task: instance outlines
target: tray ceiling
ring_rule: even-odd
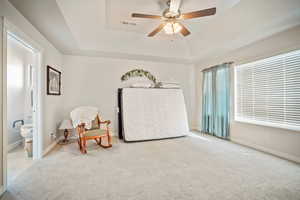
[[[191,30],[192,34],[184,39],[181,35],[171,36],[166,35],[162,32],[155,37],[149,38],[145,35],[150,32],[159,24],[159,20],[134,19],[129,16],[133,12],[155,14],[160,15],[166,7],[165,0],[149,0],[145,1],[137,0],[55,0],[28,0],[24,1],[18,0],[9,0],[13,5],[51,42],[64,54],[118,57],[137,59],[159,60],[169,62],[194,62],[215,54],[221,54],[235,49],[289,28],[300,24],[300,0],[273,0],[271,5],[269,1],[253,0],[204,0],[183,0],[181,11],[188,12],[217,6],[217,14],[213,16],[184,21],[185,25]]]

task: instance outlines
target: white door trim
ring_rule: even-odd
[[[6,187],[5,183],[6,179],[6,156],[4,147],[5,145],[4,137],[3,122],[3,118],[0,123],[1,130],[0,141],[2,142],[0,147],[2,151],[1,160],[1,165],[2,163],[1,169],[2,169],[1,173],[2,180],[0,180],[1,184],[0,189],[0,196],[6,191]],[[0,56],[0,64],[1,70],[0,68],[0,73],[2,77],[0,79],[3,77],[3,67],[5,62],[4,59],[4,51],[3,53],[4,45],[3,43],[4,39],[4,17],[1,17],[0,21],[1,31],[0,36],[1,34],[0,43],[1,44],[0,51],[1,55]],[[0,107],[2,117],[4,116],[3,113],[3,104],[2,100],[3,95],[3,91],[2,90],[0,95],[2,95],[0,98],[1,98],[0,103],[1,101],[1,109]],[[3,87],[2,85],[4,81],[2,79],[0,83],[1,90]]]
[[[7,36],[10,35],[28,46],[33,50],[37,57],[37,62],[35,68],[35,85],[37,86],[34,90],[35,97],[34,98],[36,101],[33,116],[34,127],[33,144],[33,159],[42,159],[43,139],[43,125],[42,104],[43,100],[42,89],[42,77],[43,55],[43,49],[38,44],[5,18],[3,18],[4,25],[3,28],[3,84],[2,88],[3,92],[2,94],[3,106],[3,141],[3,167],[4,175],[3,173],[4,181],[4,191],[7,187],[7,134],[7,126],[6,128],[7,120],[7,74]]]
[[[7,122],[6,105],[7,105],[6,98],[6,76],[7,78],[6,70],[7,60],[6,62],[7,56],[7,51],[6,53],[7,45],[7,36],[5,26],[5,19],[3,16],[2,21],[3,19],[2,45],[2,71],[2,143],[3,147],[2,150],[3,156],[2,154],[3,159],[3,163],[2,167],[3,173],[3,192],[5,192],[7,188],[7,134],[6,136],[7,127],[5,126],[6,120]]]

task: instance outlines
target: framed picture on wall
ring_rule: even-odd
[[[47,95],[61,95],[61,72],[49,66],[47,66]]]

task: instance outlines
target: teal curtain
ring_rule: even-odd
[[[203,71],[203,77],[202,100],[202,132],[203,132],[219,137],[227,139],[229,138],[230,113],[230,67],[231,63],[225,63],[220,65],[213,67]]]

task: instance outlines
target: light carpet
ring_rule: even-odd
[[[14,183],[13,182],[13,180],[20,175],[24,171],[28,168],[33,165],[34,162],[32,158],[28,158],[26,154],[25,153],[23,145],[20,145],[18,146],[7,154],[7,172],[8,184]]]
[[[15,179],[8,192],[2,198],[6,200],[61,200],[94,200],[98,199],[107,200],[197,200],[205,199],[240,200],[268,199],[277,200],[300,200],[300,166],[294,163],[238,145],[222,140],[208,136],[199,136],[193,137],[189,136],[182,138],[147,142],[131,143],[115,142],[113,148],[107,149],[99,148],[93,143],[89,143],[88,155],[81,155],[78,150],[77,143],[59,147],[44,159],[37,162]]]

